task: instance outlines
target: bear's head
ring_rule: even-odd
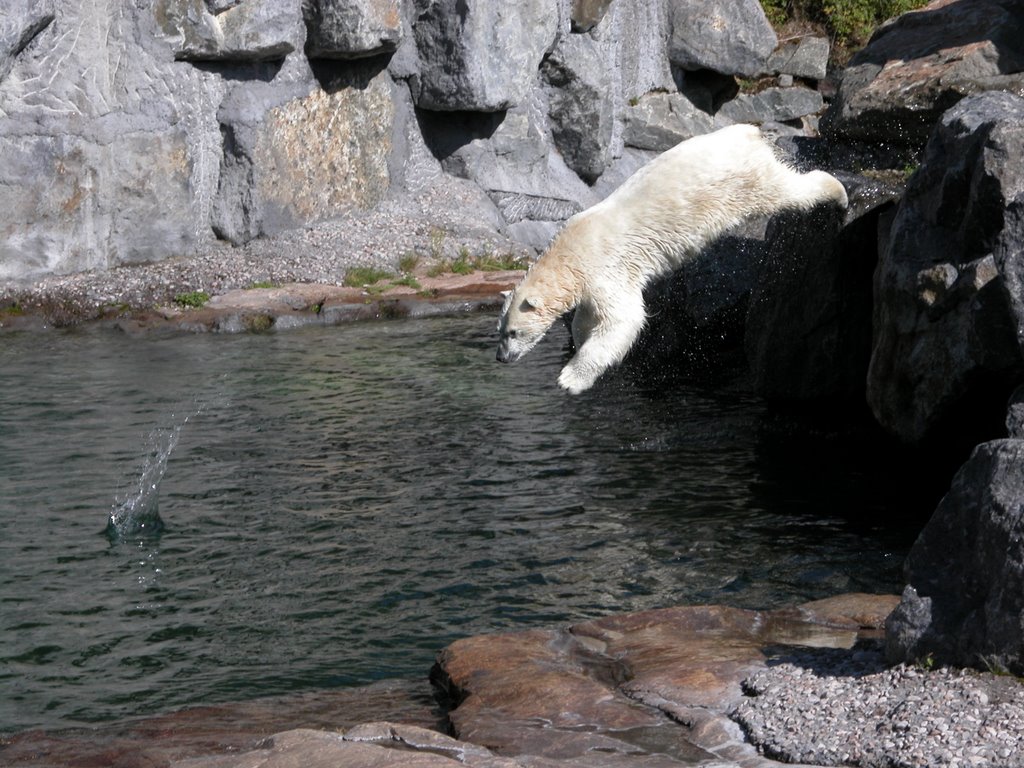
[[[510,363],[516,361],[535,346],[551,326],[553,319],[540,298],[518,289],[504,293],[505,299],[498,324],[499,342],[497,353],[497,360],[504,363]]]

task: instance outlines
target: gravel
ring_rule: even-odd
[[[70,325],[117,311],[139,310],[170,303],[177,294],[202,290],[211,295],[264,283],[282,284],[295,282],[341,285],[346,272],[352,267],[375,267],[395,271],[402,257],[415,253],[422,265],[457,258],[460,254],[534,256],[533,251],[509,240],[499,230],[497,213],[489,199],[477,187],[440,173],[413,194],[407,193],[388,199],[371,211],[350,210],[314,227],[255,240],[238,247],[213,240],[189,257],[66,275],[53,275],[38,280],[0,286],[0,311],[12,309],[44,315],[53,325]]]
[[[828,766],[843,765],[888,768],[962,768],[1018,768],[1024,765],[1024,683],[1014,677],[965,670],[902,665],[888,668],[881,647],[860,645],[854,652],[826,649],[795,652],[771,660],[768,668],[744,682],[746,698],[731,716],[744,728],[749,739],[767,756],[778,760]]]

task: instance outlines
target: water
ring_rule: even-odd
[[[554,387],[566,337],[560,329],[516,366],[494,363],[493,317],[360,324],[266,335],[132,339],[108,331],[0,336],[0,732],[98,722],[203,704],[425,676],[438,649],[467,634],[571,622],[646,607],[711,602],[765,608],[852,590],[895,591],[915,525],[896,525],[885,460],[839,436],[795,426],[734,385],[649,387],[621,372],[588,394],[572,399]]]

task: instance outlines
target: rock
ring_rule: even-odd
[[[870,353],[873,273],[876,265],[879,219],[898,197],[898,190],[884,190],[862,178],[846,179],[851,206],[848,216],[830,205],[806,214],[784,214],[773,219],[766,234],[767,250],[754,279],[745,326],[745,350],[756,390],[766,397],[793,400],[836,400],[849,403],[862,402]]]
[[[1023,91],[1024,82],[1024,8],[1012,0],[934,0],[922,9],[902,15],[878,29],[866,47],[853,56],[844,72],[839,92],[822,121],[822,132],[835,136],[866,141],[923,147],[940,115],[966,95],[991,90]]]
[[[1022,300],[1020,281],[1024,245],[1020,214],[1024,189],[1024,98],[993,92],[968,98],[945,114],[928,145],[920,169],[910,178],[876,273],[873,349],[867,382],[867,400],[880,425],[907,442],[919,442],[936,431],[957,429],[980,440],[998,434],[1008,395],[1024,373],[1021,356]]]
[[[603,20],[612,0],[572,0],[571,15],[571,28],[574,33],[587,32]]]
[[[511,4],[486,2],[482,0],[414,0],[415,18],[413,27],[420,63],[419,75],[411,81],[416,105],[423,109],[444,111],[459,110],[490,112],[509,109],[521,103],[534,80],[542,58],[555,42],[558,20],[557,4],[541,0],[526,0]]]
[[[827,67],[830,51],[830,44],[827,38],[808,35],[783,43],[767,59],[766,72],[814,80],[823,80],[827,74]]]
[[[592,183],[601,175],[611,160],[614,119],[613,85],[610,74],[611,70],[602,46],[586,35],[571,35],[564,38],[544,61],[542,73],[550,88],[548,97],[553,140],[564,160],[585,182]]]
[[[325,62],[318,70],[319,85],[299,82],[291,92],[267,83],[263,88],[247,85],[231,93],[220,110],[221,128],[224,139],[224,153],[212,221],[218,236],[239,244],[255,237],[307,225],[328,218],[347,206],[368,208],[379,202],[387,191],[394,115],[390,77],[371,64],[336,67]]]
[[[711,116],[698,108],[680,93],[658,92],[648,93],[626,108],[623,139],[626,146],[655,151],[665,151],[682,141],[712,131],[714,124]]]
[[[698,0],[669,0],[671,31],[669,54],[672,63],[686,70],[708,69],[726,75],[752,76],[765,72],[767,59],[777,45],[778,40],[759,3],[755,0],[742,0],[726,5]]]
[[[9,0],[0,11],[0,82],[6,77],[13,65],[14,60],[36,36],[55,19],[52,0]]]
[[[489,194],[502,211],[510,214],[509,223],[526,220],[559,221],[597,202],[595,195],[552,147],[544,105],[539,91],[531,91],[526,102],[502,114],[446,113],[420,113],[420,125],[427,142],[447,173],[472,181]]]
[[[932,657],[936,662],[1008,671],[1017,675],[1024,674],[1024,557],[1024,440],[1004,439],[980,444],[954,478],[950,489],[912,548],[906,566],[909,586],[899,607],[886,624],[890,660],[912,661]]]
[[[351,59],[394,51],[401,40],[403,29],[398,0],[308,0],[303,5],[303,14],[308,30],[305,50],[310,59],[323,58]]]
[[[299,0],[247,0],[213,15],[202,0],[158,0],[154,9],[160,28],[173,50],[176,59],[190,61],[255,61],[280,60],[293,51],[301,50],[305,37],[305,32]]]
[[[1024,384],[1015,390],[1010,399],[1007,409],[1006,425],[1008,437],[1019,439],[1024,439]]]
[[[188,254],[205,238],[212,239],[207,223],[217,176],[217,155],[204,154],[202,148],[220,146],[214,115],[220,89],[213,77],[172,60],[165,43],[157,37],[152,9],[127,6],[112,17],[83,4],[55,3],[53,20],[18,57],[7,77],[0,84],[0,154],[0,208],[5,212],[0,241],[0,279],[24,279],[44,274],[106,268]]]
[[[715,115],[715,124],[719,127],[734,123],[752,123],[757,124],[789,121],[816,114],[824,108],[823,98],[817,91],[802,87],[771,87],[755,93],[742,94],[731,100],[724,103]]]

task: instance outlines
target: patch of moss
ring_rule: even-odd
[[[200,290],[176,294],[173,301],[178,305],[185,308],[200,308],[206,304],[211,298],[207,292]]]
[[[388,271],[371,267],[355,267],[348,270],[345,275],[343,280],[343,284],[348,287],[364,287],[371,286],[381,281],[393,277],[392,273]]]
[[[253,285],[248,286],[247,290],[258,289],[267,289],[279,287],[279,284],[272,281],[260,281],[252,284]]]
[[[247,329],[251,332],[256,333],[264,333],[269,331],[273,326],[274,322],[274,318],[266,314],[258,314],[246,316],[244,321]]]

